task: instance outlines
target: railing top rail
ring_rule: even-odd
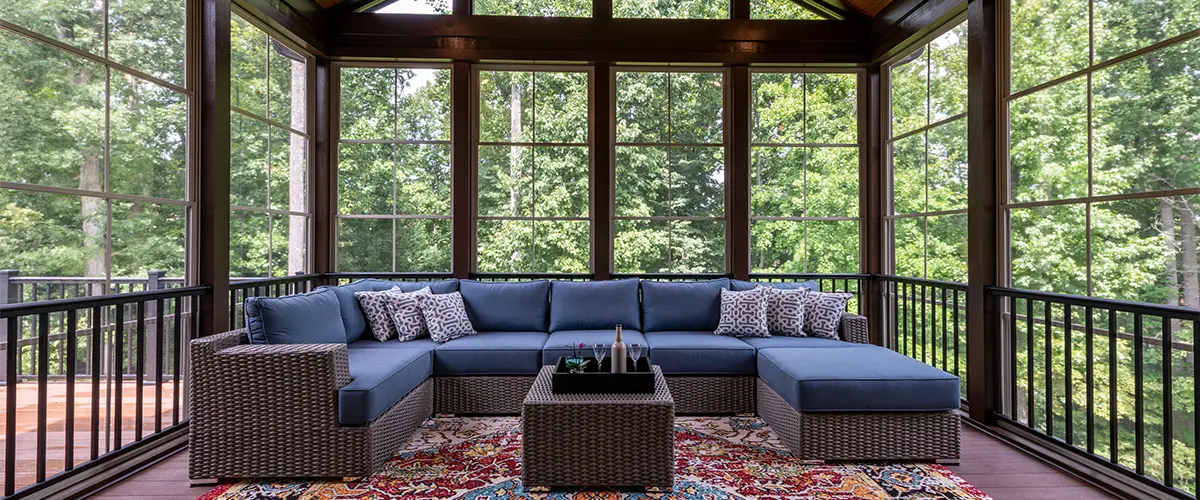
[[[1196,321],[1200,321],[1200,309],[1178,306],[1154,304],[1113,299],[1090,297],[1004,287],[987,287],[987,294],[995,296],[1003,296],[1035,300],[1048,301],[1075,306],[1108,309],[1137,314],[1160,316],[1166,318]]]
[[[238,290],[257,287],[258,286],[278,284],[288,284],[292,283],[317,280],[321,278],[322,274],[305,274],[282,277],[250,278],[230,278],[230,290]]]
[[[453,278],[453,274],[448,272],[444,273],[436,272],[433,273],[423,272],[334,272],[324,274],[325,277],[337,279],[341,278],[348,279],[379,278],[379,279],[396,278],[423,279],[446,279]]]
[[[964,283],[920,278],[891,275],[875,275],[876,278],[884,280],[910,284],[935,286],[954,290],[967,291],[968,285]]]
[[[873,276],[869,274],[845,273],[752,273],[748,276],[752,282],[754,280],[775,279],[868,279]]]
[[[71,298],[5,305],[0,305],[0,319],[47,313],[53,313],[92,307],[100,307],[179,297],[204,295],[211,292],[211,287],[207,285],[108,295]]]
[[[531,279],[568,280],[591,279],[595,276],[590,273],[469,273],[469,279],[479,280],[498,279]]]
[[[701,280],[727,278],[732,278],[732,274],[726,273],[616,273],[612,274],[612,279],[621,279],[636,278],[650,280]]]

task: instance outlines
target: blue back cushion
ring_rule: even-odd
[[[365,333],[368,326],[364,314],[353,293],[363,291],[380,291],[398,287],[407,292],[415,291],[428,286],[433,293],[451,293],[458,290],[458,280],[447,280],[428,282],[397,282],[375,279],[363,279],[342,286],[324,287],[332,291],[336,296],[339,303],[341,317],[345,330],[347,343],[356,341]]]
[[[720,290],[729,288],[730,280],[725,278],[715,280],[691,282],[668,282],[642,281],[641,285],[644,332],[665,331],[714,331],[719,323],[720,317]]]
[[[507,332],[521,331],[530,332],[546,332],[549,302],[550,282],[545,280],[525,282],[481,282],[464,280],[459,283],[460,292],[469,318],[476,331]]]
[[[246,299],[244,306],[247,333],[251,343],[260,344],[345,343],[347,339],[344,325],[339,313],[339,302],[337,297],[329,288],[321,288],[309,293],[276,298],[266,297],[253,297]]]
[[[553,281],[551,289],[550,332],[570,330],[612,329],[619,323],[624,329],[641,331],[640,311],[638,295],[639,279],[632,279],[581,282]]]
[[[756,286],[761,286],[785,290],[805,288],[815,291],[819,291],[819,283],[813,280],[802,282],[754,282],[739,280],[731,280],[731,291],[747,291],[752,289]]]

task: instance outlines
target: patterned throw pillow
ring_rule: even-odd
[[[764,288],[767,292],[767,319],[768,329],[771,335],[777,335],[799,337],[804,336],[805,316],[804,301],[810,290],[805,288],[797,289],[788,289]]]
[[[418,298],[423,316],[426,322],[430,336],[435,342],[442,343],[461,337],[476,334],[466,312],[464,303],[459,291],[447,294],[439,294],[423,295]]]
[[[842,314],[846,309],[847,304],[852,295],[843,293],[833,293],[811,292],[805,296],[804,303],[805,331],[808,336],[812,336],[833,339],[839,339],[838,330]]]
[[[721,289],[721,312],[718,326],[714,334],[739,337],[770,337],[767,322],[767,303],[766,290],[762,288],[756,288],[748,291],[738,292]]]
[[[378,340],[382,342],[391,338],[395,331],[392,319],[387,306],[389,295],[403,293],[399,287],[394,287],[388,290],[355,292],[354,295],[364,313],[373,336]]]
[[[429,335],[419,303],[419,296],[432,294],[430,287],[426,287],[414,292],[387,295],[387,308],[397,333],[398,340],[402,342],[416,339]]]

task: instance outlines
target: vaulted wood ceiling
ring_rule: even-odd
[[[889,4],[893,0],[841,0],[843,4],[868,16],[873,17]],[[323,8],[329,8],[342,2],[344,0],[316,0]]]

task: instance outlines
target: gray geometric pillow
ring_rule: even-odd
[[[768,329],[771,335],[777,335],[799,337],[804,336],[805,316],[804,301],[810,290],[806,288],[794,289],[795,290],[773,288],[767,288],[767,309]]]
[[[362,309],[370,327],[372,335],[378,340],[382,342],[391,338],[395,330],[387,305],[389,295],[403,293],[398,286],[387,290],[368,292],[355,292],[354,295]]]
[[[398,340],[402,342],[413,340],[426,336],[428,332],[420,307],[418,296],[428,295],[432,293],[429,286],[414,292],[387,295],[387,307],[397,333]]]
[[[771,337],[767,324],[767,312],[766,288],[756,288],[751,290],[738,292],[722,289],[720,293],[721,297],[721,311],[719,324],[714,333],[718,335],[726,335],[738,337]]]
[[[804,297],[805,321],[805,331],[808,336],[812,336],[833,339],[839,339],[838,330],[842,314],[846,309],[847,304],[852,295],[843,293],[833,293],[811,292]]]
[[[418,296],[420,307],[431,337],[435,342],[442,343],[461,337],[476,333],[465,310],[465,306],[459,291],[447,294],[435,294]]]

